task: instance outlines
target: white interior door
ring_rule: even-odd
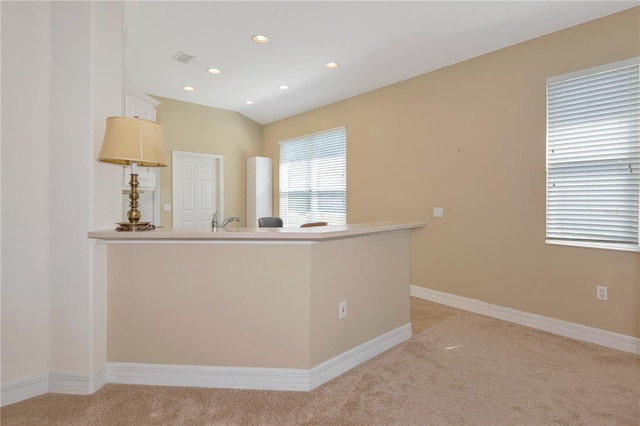
[[[172,194],[173,214],[172,227],[177,228],[210,228],[213,214],[218,210],[220,217],[224,217],[223,206],[223,157],[219,155],[177,151],[172,151]]]

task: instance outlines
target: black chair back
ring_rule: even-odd
[[[279,217],[263,217],[258,219],[259,228],[260,227],[283,227],[283,220]]]

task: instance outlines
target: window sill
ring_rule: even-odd
[[[632,252],[640,252],[640,246],[636,245],[631,245],[615,244],[607,243],[585,242],[574,241],[552,240],[545,240],[546,244],[566,246],[610,250]]]

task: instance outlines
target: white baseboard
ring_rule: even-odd
[[[72,372],[54,372],[44,373],[34,376],[5,383],[1,385],[1,406],[12,404],[18,402],[37,396],[48,393],[58,393],[82,395],[88,395],[94,393],[107,383],[106,378],[106,367],[102,367],[92,375]]]
[[[49,388],[48,392],[53,393],[57,393],[81,395],[88,395],[94,393],[106,384],[106,367],[102,367],[92,375],[82,373],[66,372],[59,372],[55,371],[49,373]]]
[[[411,324],[409,323],[390,332],[369,341],[322,363],[312,368],[309,375],[309,390],[313,389],[325,383],[349,370],[354,367],[380,354],[397,345],[411,339],[412,335],[412,331]]]
[[[38,375],[3,383],[0,388],[1,400],[0,405],[3,406],[11,404],[37,396],[47,393],[49,388],[49,373],[43,373]]]
[[[81,373],[56,371],[3,383],[0,388],[1,407],[47,393],[57,393],[86,395],[94,393],[107,383],[115,383],[222,388],[307,391],[323,384],[365,361],[411,338],[411,324],[407,324],[373,339],[310,369],[260,368],[166,365],[131,363],[109,363],[91,375]]]
[[[217,388],[302,391],[308,391],[325,383],[361,363],[411,338],[411,325],[407,324],[371,340],[310,369],[231,367],[150,364],[140,363],[120,363],[112,362],[107,364],[107,382],[112,383]]]
[[[307,390],[307,370],[291,369],[275,369],[251,367],[228,367],[134,363],[126,363],[112,362],[108,364],[107,375],[109,383],[166,386],[174,386],[214,388],[279,390]]]
[[[506,321],[567,337],[635,354],[640,354],[640,339],[630,336],[552,318],[486,303],[478,300],[411,285],[410,290],[410,295],[416,297],[449,306]]]

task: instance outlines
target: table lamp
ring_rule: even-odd
[[[149,222],[140,222],[141,214],[138,209],[139,203],[137,166],[150,167],[159,167],[168,165],[164,147],[162,127],[156,122],[135,117],[107,117],[105,134],[98,161],[122,165],[127,165],[131,166],[130,183],[130,209],[127,214],[128,222],[118,222],[116,231],[142,231],[155,229],[154,225]]]

